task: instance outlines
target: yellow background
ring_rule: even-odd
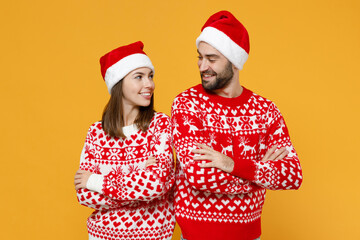
[[[359,217],[360,213],[359,173],[360,163],[359,155],[360,5],[359,0],[313,0],[293,1],[283,0],[261,1],[228,0],[166,1],[76,1],[15,0],[1,2],[0,13],[1,36],[0,40],[1,158],[0,177],[1,189],[0,212],[1,239],[87,239],[86,220],[91,210],[78,204],[73,185],[73,176],[78,167],[80,153],[89,125],[99,119],[109,96],[101,76],[98,58],[113,48],[139,40],[145,42],[145,49],[156,67],[156,109],[169,114],[173,98],[182,91],[200,82],[195,42],[202,26],[210,15],[221,9],[230,10],[248,29],[251,41],[250,57],[240,75],[241,83],[261,95],[274,101],[281,110],[285,118],[303,167],[304,181],[300,191],[268,191],[262,218],[263,228],[262,240],[283,239],[360,239]],[[179,239],[180,232],[177,227],[173,239]]]

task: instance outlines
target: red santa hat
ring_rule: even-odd
[[[138,68],[144,67],[148,67],[154,71],[154,68],[149,58],[143,50],[144,44],[140,41],[134,43],[120,47],[111,51],[100,58],[101,72],[107,86],[109,93],[111,93],[112,87],[126,76],[130,72]]]
[[[196,41],[197,48],[200,42],[205,42],[209,44],[216,49],[221,53],[233,64],[240,70],[241,70],[248,57],[250,48],[249,43],[249,36],[247,31],[243,25],[228,11],[220,11],[211,16],[207,21],[202,28],[202,32]]]

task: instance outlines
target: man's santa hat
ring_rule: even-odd
[[[196,41],[196,46],[199,47],[200,42],[205,42],[209,44],[216,49],[226,57],[237,68],[241,70],[248,57],[250,48],[249,43],[249,36],[247,31],[243,25],[228,11],[220,11],[211,16],[207,21],[202,28],[202,32]]]
[[[121,80],[130,72],[138,68],[147,67],[154,71],[154,68],[149,58],[143,50],[144,44],[140,41],[124,46],[118,48],[111,51],[100,58],[101,72],[107,86],[109,92],[111,95],[111,90],[113,86]]]

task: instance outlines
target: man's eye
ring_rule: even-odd
[[[217,60],[213,59],[209,59],[209,62],[213,63],[214,62]]]
[[[136,76],[135,79],[141,79],[143,77],[140,75],[138,76]]]
[[[149,78],[152,79],[154,78],[154,75],[150,75]]]
[[[203,57],[199,56],[198,55],[198,59],[201,60],[203,59]]]

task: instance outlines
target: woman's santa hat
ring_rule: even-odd
[[[200,42],[205,42],[209,44],[216,49],[226,57],[237,68],[241,70],[248,57],[250,48],[249,43],[249,36],[247,31],[243,25],[228,11],[220,11],[211,16],[207,21],[202,28],[202,32],[196,41],[196,46],[198,47]]]
[[[130,72],[138,68],[147,67],[154,71],[154,68],[149,58],[143,50],[144,44],[140,41],[124,46],[118,48],[111,51],[100,58],[101,72],[107,86],[109,92],[111,95],[111,90],[113,86],[121,80]]]

